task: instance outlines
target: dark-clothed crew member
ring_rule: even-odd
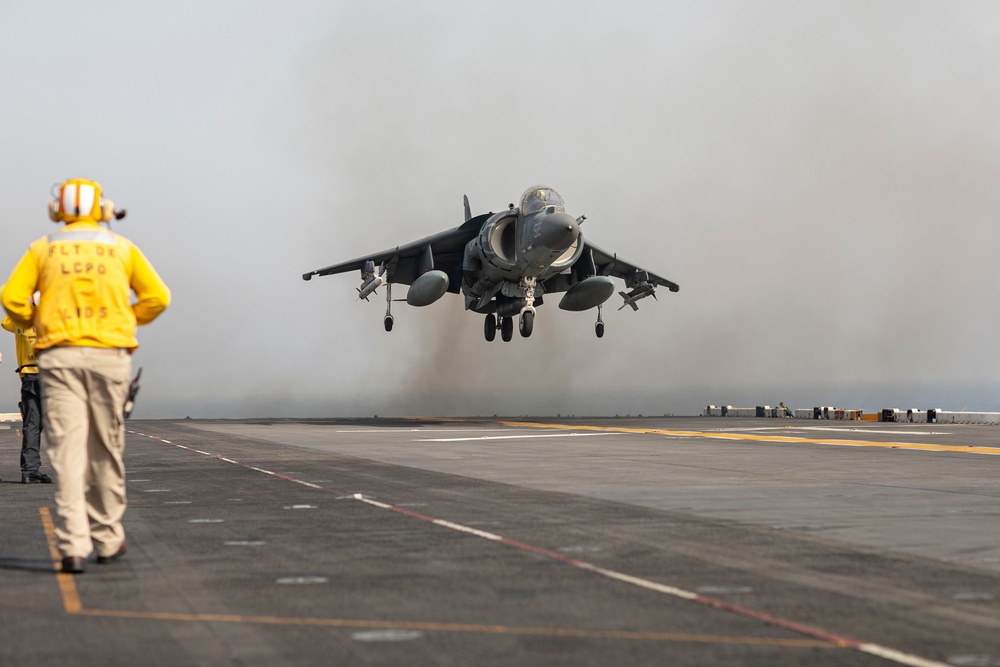
[[[16,370],[21,379],[21,399],[19,406],[22,418],[22,444],[20,456],[21,476],[22,483],[51,483],[51,477],[40,471],[41,459],[42,407],[37,362],[34,348],[36,337],[32,327],[25,328],[17,326],[8,315],[0,323],[3,329],[14,333],[18,366]]]
[[[60,230],[34,241],[0,292],[0,301],[15,324],[24,328],[34,325],[49,458],[56,477],[56,532],[64,572],[83,573],[87,557],[96,549],[98,563],[110,563],[125,554],[125,535],[121,520],[126,506],[125,473],[122,455],[125,442],[123,411],[131,375],[131,354],[137,347],[136,326],[150,323],[169,305],[169,289],[136,245],[99,224],[115,217],[114,203],[104,199],[97,182],[74,178],[61,184],[58,199],[49,203],[50,218],[66,223]],[[37,307],[32,305],[31,298],[36,290],[41,293]],[[137,301],[130,302],[133,290]]]

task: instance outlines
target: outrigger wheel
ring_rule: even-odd
[[[387,307],[384,319],[384,327],[386,332],[391,332],[393,325],[393,317],[391,314],[391,305],[392,301],[391,296],[391,282],[386,282],[386,301]]]

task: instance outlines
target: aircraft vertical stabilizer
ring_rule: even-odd
[[[465,216],[465,221],[468,221],[472,217],[469,199],[468,199],[467,195],[463,195],[464,202]]]

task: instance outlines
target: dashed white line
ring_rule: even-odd
[[[496,432],[502,430],[515,430],[513,429],[484,428],[474,429],[434,429],[412,428],[384,428],[382,429],[361,429],[337,430],[336,433],[371,433],[400,432],[415,432],[426,433],[445,432],[450,433],[473,432]],[[515,429],[525,431],[532,429]]]
[[[525,439],[557,438],[560,437],[585,437],[611,435],[608,433],[573,433],[539,434],[511,435],[495,436],[486,436],[455,438],[444,438],[418,439],[414,442],[452,442],[475,441],[498,440]]]
[[[282,585],[306,585],[327,583],[329,578],[320,576],[301,576],[299,577],[286,577],[277,579],[275,583]]]

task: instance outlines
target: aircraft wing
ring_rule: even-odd
[[[311,271],[303,274],[303,280],[309,280],[314,276],[322,276],[361,270],[368,261],[373,262],[377,273],[382,265],[386,266],[389,282],[410,285],[418,277],[417,270],[418,259],[424,256],[428,247],[433,258],[434,268],[446,272],[451,279],[448,290],[457,293],[460,285],[462,264],[467,243],[476,237],[490,214],[484,214],[471,218],[459,227],[432,235],[416,241]]]
[[[668,288],[672,292],[679,292],[678,284],[629,262],[613,253],[606,251],[590,242],[585,240],[585,251],[590,250],[593,257],[597,275],[612,276],[625,280],[626,286],[631,287],[637,282],[642,282],[641,275],[646,274],[644,279],[656,285]]]

